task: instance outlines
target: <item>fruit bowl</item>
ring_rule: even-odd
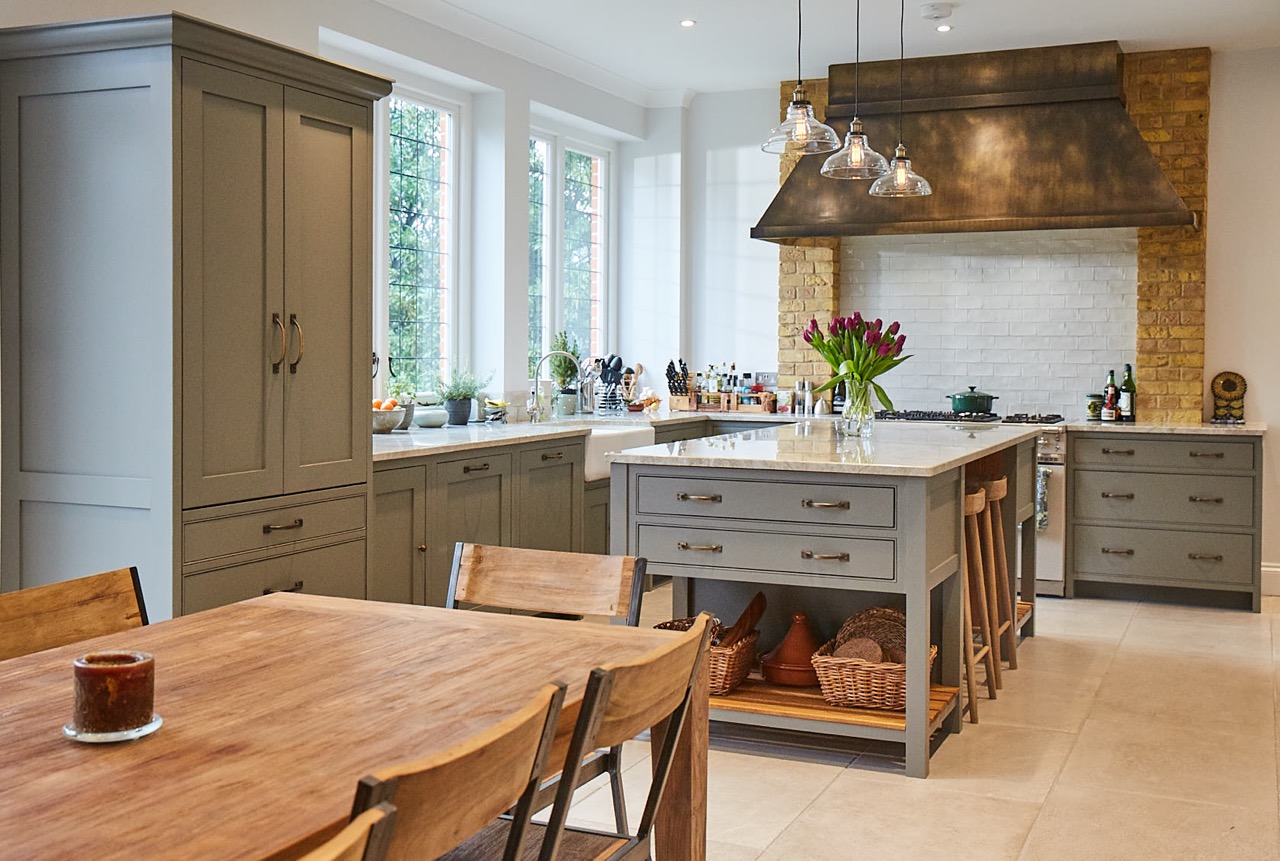
[[[389,433],[399,425],[405,416],[405,409],[399,407],[389,410],[372,410],[372,433]]]

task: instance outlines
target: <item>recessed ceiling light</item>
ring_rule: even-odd
[[[937,26],[936,31],[942,33],[946,33],[952,31],[952,26],[947,24],[942,24]]]
[[[681,27],[690,28],[696,25],[696,20],[690,19],[684,19],[679,22]]]

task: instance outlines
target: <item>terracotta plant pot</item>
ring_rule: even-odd
[[[811,662],[812,656],[822,644],[811,628],[805,613],[794,613],[792,625],[784,639],[771,651],[764,656],[761,663],[762,672],[767,682],[778,685],[802,687],[818,686],[819,682]]]

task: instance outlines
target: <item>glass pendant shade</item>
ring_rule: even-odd
[[[912,170],[910,161],[906,156],[906,147],[901,144],[896,147],[895,156],[890,163],[888,173],[876,180],[868,191],[871,196],[893,198],[926,196],[932,194],[932,189],[927,180]]]
[[[812,106],[801,87],[797,87],[794,92],[783,123],[771,131],[761,148],[766,152],[776,154],[794,153],[802,155],[832,152],[840,148],[839,138],[834,130],[816,119]]]
[[[821,170],[822,175],[833,179],[854,180],[864,180],[875,179],[888,173],[889,165],[885,158],[869,146],[866,135],[863,133],[861,121],[855,117],[845,138],[844,146],[826,160]]]

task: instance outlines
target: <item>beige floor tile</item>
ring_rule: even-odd
[[[1069,672],[1055,672],[1031,668],[1040,666],[1040,661],[1021,660],[1018,671],[1004,671],[1004,687],[997,700],[987,700],[982,692],[978,706],[979,725],[996,724],[1071,732],[1079,730],[1093,705],[1102,677]]]
[[[1066,637],[1074,639],[1097,639],[1117,641],[1123,636],[1132,619],[1135,605],[1123,603],[1114,608],[1072,608],[1066,611],[1051,609],[1045,613],[1044,601],[1037,601],[1036,636],[1046,635]],[[1092,601],[1093,604],[1104,604],[1108,602]]]
[[[1117,655],[1099,689],[1092,717],[1113,721],[1132,721],[1140,724],[1189,725],[1225,732],[1248,732],[1269,738],[1275,731],[1274,696],[1274,672],[1269,664],[1192,656],[1171,656],[1122,649]]]
[[[1266,615],[1275,616],[1280,615],[1280,596],[1274,595],[1263,595],[1261,599],[1261,614]]]
[[[1058,787],[1050,794],[1030,834],[1020,861],[1172,861],[1271,861],[1280,856],[1280,837],[1275,816],[1261,811],[1090,788]]]
[[[1264,629],[1269,626],[1271,617],[1265,614],[1257,614],[1247,610],[1197,607],[1172,604],[1154,603],[1146,603],[1138,605],[1134,616],[1134,621],[1163,621],[1177,624],[1214,625],[1235,628]]]
[[[1104,640],[1085,638],[1073,638],[1068,635],[1043,632],[1022,641],[1018,648],[1019,672],[1023,669],[1069,674],[1084,684],[1092,684],[1096,689],[1118,649],[1119,640]]]
[[[1275,815],[1277,807],[1276,737],[1264,739],[1252,733],[1217,732],[1192,724],[1170,725],[1127,719],[1115,721],[1090,718],[1084,726],[1059,779],[1059,785],[1104,788],[1120,791],[1155,794],[1194,801],[1205,801],[1260,810]]]
[[[760,861],[848,861],[855,858],[882,861],[1011,861],[1017,858],[1040,805],[948,791],[932,780],[906,779],[892,783],[866,777],[851,768],[822,793],[760,856]]]
[[[1076,739],[1072,733],[981,723],[977,725],[966,725],[960,734],[949,736],[932,756],[927,783],[937,789],[1032,802],[1042,801],[1061,770]],[[896,783],[917,781],[887,767],[885,761],[873,762],[870,754],[854,762],[853,768],[869,780]]]
[[[672,610],[672,585],[669,581],[644,594],[642,599],[641,608],[640,627],[650,627],[669,620],[673,617]]]
[[[747,847],[708,839],[707,848],[707,861],[755,861],[759,858],[760,852],[759,848]]]
[[[1136,652],[1167,655],[1171,657],[1196,656],[1242,661],[1271,662],[1273,651],[1271,626],[1248,623],[1228,624],[1216,618],[1206,625],[1191,619],[1180,621],[1143,618],[1131,622],[1120,644],[1119,653]],[[1250,622],[1264,622],[1259,616],[1249,616]]]

